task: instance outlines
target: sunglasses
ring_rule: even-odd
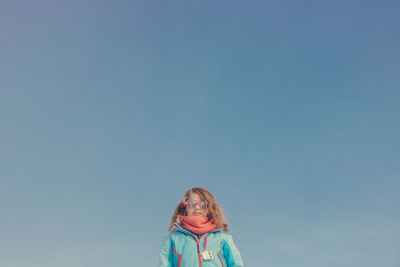
[[[191,200],[187,200],[186,205],[189,208],[195,208],[196,205],[200,205],[198,206],[202,209],[206,209],[207,207],[206,203],[202,201]]]

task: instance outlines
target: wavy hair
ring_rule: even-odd
[[[168,232],[173,232],[174,230],[173,225],[175,222],[179,223],[183,216],[186,216],[186,202],[191,194],[197,194],[200,198],[200,199],[206,203],[208,209],[208,213],[207,217],[209,217],[211,221],[219,227],[223,228],[223,232],[228,232],[228,225],[225,221],[222,209],[218,204],[215,199],[213,195],[206,189],[202,187],[193,187],[187,191],[180,201],[177,205],[172,215]]]

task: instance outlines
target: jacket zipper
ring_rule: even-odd
[[[201,259],[200,254],[200,245],[201,239],[204,235],[204,234],[199,237],[199,241],[196,240],[195,236],[191,234],[191,235],[195,242],[197,247],[197,251],[199,264],[199,267],[202,267]]]
[[[197,243],[197,251],[199,263],[199,267],[201,267],[202,266],[201,261],[200,252],[199,247],[199,243]]]

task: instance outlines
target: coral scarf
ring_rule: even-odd
[[[182,221],[181,219],[180,225],[187,230],[188,230],[193,233],[198,234],[204,234],[209,232],[215,229],[216,225],[212,222],[210,221],[208,217],[196,216],[183,216]]]

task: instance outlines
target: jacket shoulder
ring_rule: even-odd
[[[166,237],[166,239],[171,239],[171,240],[182,237],[182,236],[186,234],[179,231],[174,231],[169,233],[168,234]]]
[[[226,240],[232,238],[230,233],[221,231],[214,233],[216,234],[220,237],[219,238]]]

